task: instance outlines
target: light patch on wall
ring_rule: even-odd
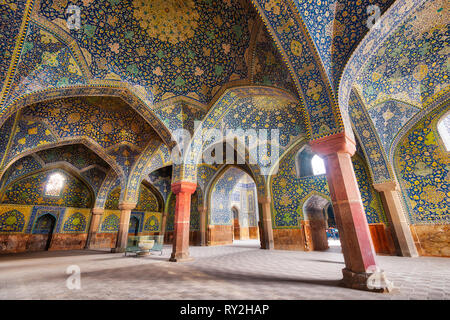
[[[52,196],[56,197],[60,196],[62,190],[64,186],[66,178],[60,173],[53,173],[49,178],[45,188],[45,195],[48,196]]]
[[[446,150],[446,151],[450,151],[450,113],[449,113],[440,121],[437,127],[438,129],[438,131],[444,143]]]
[[[325,165],[323,159],[318,156],[319,155],[314,155],[314,156],[311,160],[312,167],[313,169],[313,173],[314,175],[318,175],[325,174],[326,172]]]

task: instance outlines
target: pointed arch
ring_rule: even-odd
[[[219,181],[224,178],[225,175],[231,170],[236,169],[240,171],[240,176],[234,180],[232,185],[229,189],[228,202],[231,205],[231,200],[230,202],[232,192],[241,178],[247,175],[252,179],[256,185],[256,182],[253,174],[247,166],[243,165],[228,164],[224,164],[216,173],[210,182],[205,190],[205,197],[203,205],[208,208],[208,214],[207,218],[208,224],[214,224],[212,220],[212,211],[213,207],[212,202],[212,197],[216,186]],[[223,205],[223,203],[217,203],[216,201],[215,205]],[[231,206],[229,208],[231,211]]]
[[[41,173],[45,173],[54,170],[60,170],[71,176],[82,183],[88,190],[91,195],[91,201],[88,207],[92,208],[95,202],[95,192],[93,188],[89,182],[82,176],[81,176],[79,172],[76,168],[69,164],[64,162],[59,162],[54,164],[48,165],[44,167],[37,170],[32,171],[25,174],[16,178],[3,186],[0,191],[0,202],[3,201],[5,194],[9,187],[22,180],[36,175]]]
[[[155,197],[156,197],[158,205],[158,212],[163,212],[164,210],[164,199],[159,190],[149,182],[148,182],[144,180],[141,183],[152,192]]]
[[[98,193],[96,199],[94,206],[94,208],[97,208],[104,209],[107,198],[112,187],[119,178],[116,172],[112,169],[111,169],[103,181]]]
[[[121,98],[147,122],[170,148],[174,146],[175,142],[170,131],[162,121],[158,117],[150,107],[151,103],[139,92],[129,84],[117,81],[100,80],[96,80],[84,85],[76,85],[57,88],[49,88],[28,93],[19,97],[5,107],[0,113],[0,125],[1,127],[8,117],[27,106],[38,103],[63,98],[93,96],[108,96]]]
[[[292,0],[268,3],[263,0],[252,0],[253,3],[285,60],[293,78],[303,105],[307,109],[306,118],[311,140],[317,139],[345,131],[352,138],[352,133],[347,110],[339,108],[337,103],[328,77],[316,47],[295,5]]]
[[[371,61],[373,57],[377,54],[379,48],[391,34],[393,34],[405,21],[408,18],[414,13],[415,9],[428,0],[397,0],[382,14],[378,22],[381,28],[371,28],[355,49],[348,60],[343,70],[339,84],[338,90],[338,96],[339,104],[343,110],[348,108],[351,97],[352,90],[357,77],[368,61]]]
[[[395,176],[393,172],[391,164],[387,160],[386,154],[383,146],[382,145],[377,132],[360,96],[356,90],[352,90],[349,102],[349,108],[354,129],[356,137],[360,141],[360,145],[368,162],[368,166],[375,183],[380,183],[390,181],[395,181]]]
[[[40,151],[51,149],[58,147],[69,145],[78,144],[82,144],[93,152],[107,163],[115,172],[118,177],[123,180],[125,176],[123,170],[103,149],[99,144],[90,138],[86,137],[76,137],[72,138],[64,139],[58,142],[41,145],[21,153],[12,158],[0,171],[0,180],[6,171],[12,164],[25,157],[36,153]]]
[[[321,205],[323,205],[322,208],[325,208],[328,203],[331,203],[331,199],[329,195],[313,190],[302,199],[299,204],[300,212],[299,218],[303,220],[307,220],[305,218],[305,211],[304,213],[305,208],[305,204],[306,204],[313,199],[321,199]]]
[[[412,128],[429,114],[438,109],[444,109],[449,107],[450,103],[450,86],[445,92],[444,92],[430,104],[423,109],[418,113],[411,118],[401,129],[397,134],[394,139],[391,145],[389,152],[389,157],[390,163],[394,163],[394,156],[399,144]]]
[[[185,151],[184,155],[183,164],[175,168],[174,173],[174,181],[189,181],[196,182],[197,174],[197,167],[200,162],[208,138],[215,130],[224,131],[221,127],[221,120],[242,101],[249,98],[260,98],[270,97],[271,101],[279,101],[279,105],[288,105],[293,104],[297,105],[300,114],[296,114],[297,118],[303,119],[303,111],[302,107],[298,105],[299,101],[290,93],[278,88],[263,86],[246,86],[242,87],[236,87],[226,90],[223,95],[219,98],[204,118],[201,124],[195,131],[190,143]],[[266,180],[261,178],[261,168],[252,165],[251,167],[255,175],[260,194],[265,189],[259,180]],[[239,150],[246,150],[245,158],[250,161],[250,154],[244,145],[239,145]],[[247,163],[258,163],[252,160]],[[293,141],[288,142],[293,144]]]

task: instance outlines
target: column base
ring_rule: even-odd
[[[192,261],[195,259],[191,257],[190,258],[189,254],[184,254],[176,255],[172,254],[169,260],[171,262],[185,262]]]
[[[91,243],[93,238],[95,238],[96,234],[96,232],[95,232],[88,233],[88,236],[86,240],[86,245],[85,243],[84,249],[88,250],[91,249],[92,245],[92,243]]]
[[[343,274],[343,278],[341,281],[341,285],[348,288],[366,291],[381,293],[388,293],[392,292],[394,288],[392,283],[386,277],[384,272],[382,271],[375,273],[356,273],[349,270],[346,268],[342,270]]]
[[[123,253],[125,252],[125,248],[111,248],[111,253]]]

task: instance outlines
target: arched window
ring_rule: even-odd
[[[308,147],[305,147],[304,149],[297,154],[296,161],[296,168],[297,176],[300,177],[305,177],[312,176],[313,172],[311,164],[311,160],[314,155]]]
[[[307,177],[325,174],[326,172],[325,165],[323,159],[317,155],[313,153],[309,147],[306,147],[298,153],[296,157],[296,168],[297,176],[301,178],[302,177]]]
[[[450,151],[450,113],[446,114],[443,118],[438,124],[437,128],[446,149],[446,151]]]
[[[318,156],[319,155],[314,155],[311,160],[311,163],[314,175],[318,175],[325,174],[326,172],[325,165],[323,159]]]
[[[60,196],[60,194],[63,188],[65,180],[65,177],[60,173],[53,173],[49,178],[46,185],[45,190],[45,195],[48,196],[52,196],[56,197]]]

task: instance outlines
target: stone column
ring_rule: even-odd
[[[206,236],[206,223],[207,207],[203,206],[199,206],[198,210],[200,215],[200,244],[201,246],[205,246],[207,245]]]
[[[119,204],[119,208],[121,211],[119,229],[117,237],[116,247],[112,249],[112,252],[125,252],[128,240],[128,232],[130,220],[131,212],[136,206],[136,203],[126,203],[124,202]]]
[[[260,240],[262,249],[273,250],[274,248],[273,231],[272,227],[271,204],[271,197],[258,197],[258,201],[262,210],[262,222],[261,226],[262,226],[261,234],[262,236]]]
[[[92,239],[94,239],[98,230],[101,218],[104,212],[104,208],[93,208],[91,211],[92,216],[90,224],[87,238],[85,246],[85,249],[90,249],[92,245]]]
[[[379,192],[382,200],[383,206],[388,218],[394,238],[395,238],[397,254],[400,256],[411,257],[417,257],[418,255],[417,249],[414,242],[400,199],[400,190],[397,182],[393,181],[378,184],[374,184],[374,188]]]
[[[167,216],[167,212],[163,212],[162,215],[161,229],[161,233],[159,234],[163,235],[163,239],[165,239],[166,230]],[[163,241],[164,243],[164,240]]]
[[[191,195],[196,191],[196,183],[184,181],[172,184],[172,191],[176,196],[174,231],[173,250],[169,261],[176,262],[191,260],[189,256],[189,240],[190,218]]]
[[[340,133],[310,142],[312,151],[324,157],[326,168],[326,174],[331,197],[341,241],[342,250],[344,257],[346,267],[343,271],[343,286],[356,289],[383,292],[388,290],[382,283],[378,288],[368,287],[369,278],[375,270],[379,270],[376,264],[374,247],[371,238],[369,228],[356,178],[353,168],[351,157],[356,151],[355,143],[343,133]],[[380,276],[385,279],[384,275]]]

